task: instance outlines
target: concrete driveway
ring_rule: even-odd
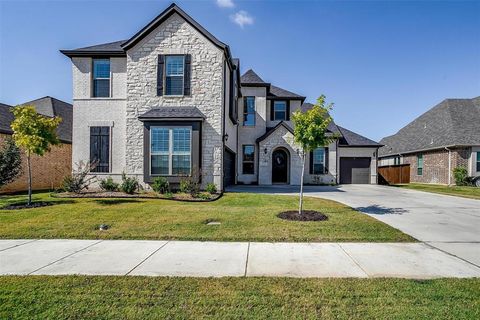
[[[476,200],[417,191],[385,186],[373,185],[343,185],[334,187],[312,186],[305,187],[305,195],[334,200],[343,203],[369,215],[400,230],[429,245],[468,261],[480,267],[480,201]],[[299,187],[285,186],[259,187],[255,186],[236,186],[228,189],[234,192],[251,192],[273,194],[293,194],[298,193]]]

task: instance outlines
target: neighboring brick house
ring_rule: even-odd
[[[454,184],[452,170],[457,167],[467,167],[469,176],[480,176],[480,97],[470,99],[446,99],[416,119],[393,135],[382,139],[380,143],[385,145],[379,151],[379,166],[403,164],[410,164],[410,181],[424,183]]]
[[[220,190],[229,184],[242,183],[264,184],[281,183],[299,184],[299,164],[298,147],[293,144],[291,113],[300,108],[310,108],[311,104],[304,104],[305,98],[265,82],[251,70],[240,77],[240,60],[232,57],[229,46],[217,39],[176,5],[172,4],[130,39],[61,52],[71,58],[73,70],[73,161],[95,161],[100,163],[92,173],[100,178],[110,176],[118,180],[123,172],[138,179],[146,188],[158,176],[165,176],[173,184],[177,184],[184,176],[199,173],[202,185],[214,182]],[[316,150],[309,158],[307,182],[314,183],[351,182],[376,183],[376,155],[379,144],[333,124],[330,131],[340,138],[330,146]]]
[[[43,190],[47,189],[52,190],[59,187],[64,177],[71,173],[72,163],[71,151],[72,133],[72,105],[51,97],[46,97],[24,103],[21,105],[33,105],[38,113],[48,117],[61,117],[62,121],[57,130],[57,134],[62,144],[52,147],[51,151],[42,156],[32,155],[32,186],[34,190]],[[0,104],[0,145],[13,134],[10,125],[14,118],[11,110],[12,106]],[[21,155],[22,159],[22,174],[13,182],[1,188],[0,192],[14,192],[26,190],[28,186],[27,166],[25,153],[22,151]]]

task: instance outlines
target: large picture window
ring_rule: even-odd
[[[151,175],[191,175],[191,128],[177,127],[179,128],[159,127],[152,127],[150,131],[150,137]]]
[[[255,107],[255,97],[245,97],[244,100],[244,112],[243,125],[246,126],[255,126],[255,118],[256,114]]]
[[[417,157],[417,175],[421,176],[422,174],[423,176],[423,165],[424,163],[423,158],[423,154],[418,154]]]
[[[110,97],[110,59],[93,59],[93,97]]]
[[[273,101],[274,105],[273,112],[274,110],[274,120],[286,120],[287,118],[287,105],[286,101]]]
[[[245,145],[244,144],[243,149],[242,170],[243,174],[254,174],[254,170],[255,146],[253,145]]]
[[[325,174],[326,172],[325,163],[326,155],[325,148],[318,148],[314,150],[313,151],[313,155],[312,153],[313,159],[312,158],[313,169],[313,174]]]
[[[90,161],[94,166],[91,172],[110,172],[110,165],[109,167],[110,160],[110,127],[90,127]]]
[[[166,65],[165,70],[166,78],[165,85],[165,95],[184,95],[184,65],[185,61],[183,55],[177,55],[175,56],[167,56],[165,61]]]

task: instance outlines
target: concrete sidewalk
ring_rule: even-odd
[[[450,277],[480,277],[480,268],[470,263],[423,243],[287,243],[229,242],[165,241],[108,240],[0,240],[0,274],[31,275],[58,275],[73,274],[98,275],[193,276],[197,277],[250,276],[325,277],[353,277],[357,278],[376,277],[425,278]]]

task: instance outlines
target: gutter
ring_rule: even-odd
[[[448,151],[448,184],[450,187],[451,183],[451,149],[447,148],[449,147],[444,147],[444,149]]]

